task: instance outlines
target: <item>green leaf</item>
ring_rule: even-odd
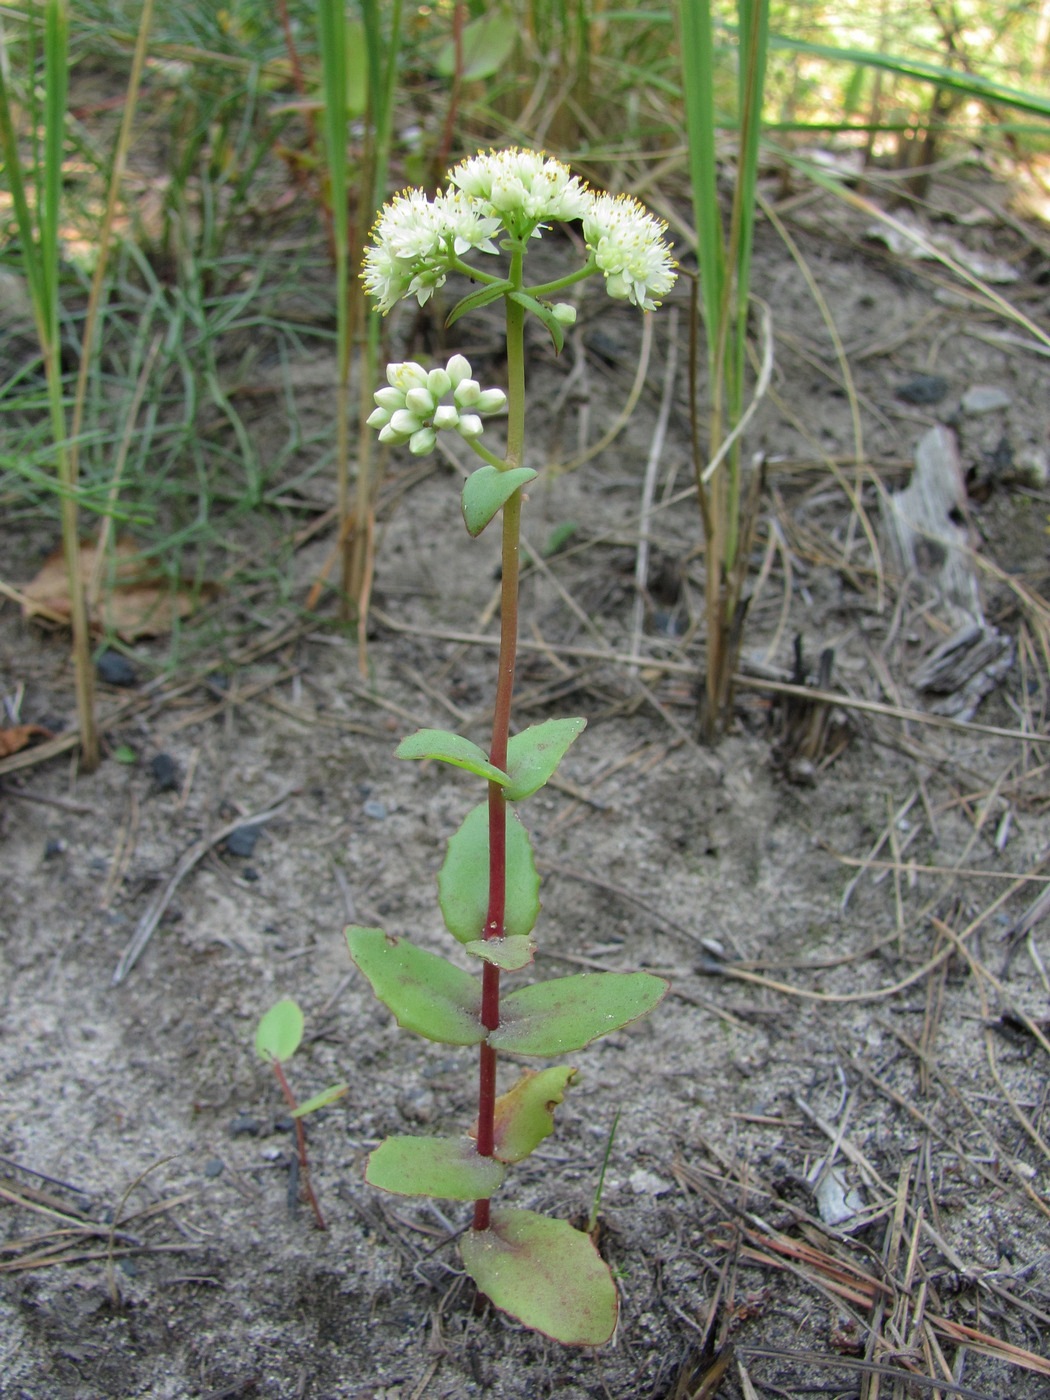
[[[134,749],[125,744],[118,744],[113,751],[113,757],[120,763],[126,765],[135,765],[138,761],[138,756]]]
[[[394,754],[400,759],[435,760],[448,763],[505,786],[509,779],[504,771],[490,763],[484,751],[476,744],[462,736],[451,732],[433,729],[422,729],[402,740]]]
[[[573,1229],[567,1222],[548,1218],[529,1210],[492,1210],[489,1229],[481,1231],[470,1230],[461,1238],[460,1249],[465,1268],[482,1292],[496,1307],[562,1344],[599,1346],[608,1341],[617,1326],[618,1300],[612,1276],[587,1235]]]
[[[509,801],[518,801],[530,796],[547,783],[570,746],[586,727],[586,718],[566,718],[549,720],[530,727],[509,739],[507,757],[508,782],[505,795]]]
[[[462,493],[462,510],[468,533],[473,537],[477,537],[518,489],[534,479],[538,474],[534,469],[522,467],[502,471],[492,465],[484,465],[470,475],[464,485]]]
[[[301,1118],[336,1101],[347,1093],[350,1086],[345,1082],[330,1086],[304,1103],[299,1105],[291,1114],[292,1118]]]
[[[271,1008],[261,1019],[256,1030],[255,1045],[258,1054],[263,1060],[285,1062],[292,1057],[301,1042],[304,1025],[303,1012],[294,1000],[284,999]]]
[[[472,1045],[480,1043],[486,1035],[481,1022],[481,982],[443,958],[375,928],[352,926],[345,931],[351,958],[369,981],[377,998],[393,1012],[400,1026],[432,1040],[453,1045]]]
[[[468,1201],[488,1198],[499,1188],[505,1174],[503,1166],[495,1159],[479,1156],[474,1142],[467,1138],[428,1138],[398,1136],[386,1139],[369,1157],[365,1175],[368,1184],[393,1193]]]
[[[489,852],[488,803],[482,803],[472,810],[449,842],[446,857],[438,876],[439,903],[447,928],[460,942],[467,943],[481,940],[488,911],[489,883]],[[528,834],[514,814],[507,811],[505,936],[528,936],[534,926],[539,912],[539,879]]]
[[[531,1154],[543,1139],[550,1135],[554,1127],[553,1109],[563,1101],[565,1089],[577,1083],[578,1073],[574,1067],[557,1066],[538,1072],[526,1070],[520,1080],[507,1092],[496,1099],[494,1122],[494,1156],[505,1164],[517,1162]],[[473,1134],[478,1130],[475,1122]]]
[[[491,77],[502,69],[513,48],[518,36],[518,24],[515,18],[502,9],[496,9],[464,25],[461,38],[462,52],[461,80],[470,81]],[[455,77],[456,67],[455,46],[451,40],[442,46],[436,58],[436,69],[442,77],[449,79]]]
[[[461,299],[452,309],[446,318],[445,325],[447,329],[456,323],[462,316],[490,304],[506,293],[513,285],[508,278],[490,282]]]
[[[472,940],[464,945],[466,951],[470,954],[494,965],[505,971],[518,971],[532,962],[536,946],[529,937],[513,936],[500,938]]]
[[[556,354],[560,354],[564,346],[564,327],[555,315],[552,308],[521,290],[508,293],[508,299],[514,301],[537,316],[547,328],[553,342]]]
[[[536,983],[508,995],[501,1003],[499,1028],[489,1033],[489,1044],[499,1050],[530,1055],[555,1055],[575,1051],[649,1013],[665,995],[669,984],[663,979],[647,972],[582,974]]]

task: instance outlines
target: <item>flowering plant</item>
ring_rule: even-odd
[[[497,1094],[497,1053],[547,1057],[571,1053],[651,1012],[667,990],[665,980],[644,972],[575,975],[532,984],[501,998],[501,976],[526,968],[536,951],[531,936],[539,911],[539,880],[529,836],[515,808],[545,785],[586,723],[582,718],[554,719],[509,734],[518,622],[519,536],[523,489],[538,473],[525,464],[524,318],[539,316],[559,349],[575,308],[550,299],[585,277],[602,274],[608,295],[652,311],[675,283],[674,263],[660,223],[633,199],[594,193],[560,162],[516,148],[474,156],[451,170],[448,187],[429,200],[418,190],[399,195],[380,212],[364,262],[363,284],[384,313],[405,297],[424,304],[452,273],[465,274],[480,286],[456,304],[447,320],[500,299],[505,301],[508,389],[482,389],[462,354],[431,370],[414,363],[390,364],[370,421],[382,440],[428,454],[441,430],[457,431],[484,463],[464,483],[461,510],[472,538],[502,513],[501,639],[491,743],[487,752],[467,737],[441,730],[422,730],[401,741],[398,758],[441,761],[469,771],[487,784],[487,795],[452,836],[437,882],[445,927],[481,967],[480,979],[430,951],[376,928],[350,927],[346,934],[352,959],[401,1026],[436,1042],[479,1047],[478,1119],[462,1137],[389,1137],[370,1155],[365,1179],[387,1191],[474,1202],[473,1223],[459,1243],[463,1262],[482,1294],[527,1325],[567,1344],[602,1344],[615,1330],[618,1302],[612,1275],[586,1234],[529,1210],[491,1207],[508,1165],[526,1158],[553,1129],[553,1111],[577,1076],[572,1066],[526,1072],[502,1094]],[[585,264],[562,278],[529,287],[524,280],[524,262],[531,243],[552,223],[581,221],[586,254]],[[482,444],[483,418],[507,410],[507,443],[502,457]],[[508,260],[505,276],[464,261],[471,255],[496,256],[502,249]]]

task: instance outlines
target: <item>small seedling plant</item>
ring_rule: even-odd
[[[525,1071],[504,1093],[497,1093],[498,1053],[541,1058],[570,1054],[649,1013],[668,989],[665,980],[645,972],[574,975],[538,982],[502,994],[501,980],[527,968],[534,956],[533,930],[540,910],[538,877],[532,844],[517,809],[547,783],[586,724],[583,718],[554,718],[510,734],[519,606],[519,546],[523,491],[538,475],[525,461],[526,409],[524,326],[529,314],[542,321],[559,352],[576,308],[553,299],[581,280],[600,274],[611,297],[652,312],[675,283],[674,265],[662,224],[633,199],[593,192],[561,163],[529,151],[514,149],[477,155],[456,165],[436,197],[408,190],[381,209],[364,262],[363,283],[382,313],[411,296],[422,306],[452,273],[470,277],[476,288],[453,307],[447,322],[501,300],[505,309],[508,389],[482,389],[462,354],[430,370],[416,363],[391,363],[369,422],[384,443],[406,444],[416,456],[431,452],[441,431],[457,432],[483,461],[462,487],[462,512],[468,534],[475,538],[498,516],[502,521],[501,633],[491,741],[487,752],[467,736],[426,728],[403,740],[396,752],[402,759],[435,760],[466,770],[487,785],[487,792],[451,838],[438,877],[438,901],[447,930],[480,966],[480,977],[428,950],[376,928],[352,926],[346,932],[351,958],[401,1026],[435,1042],[479,1048],[478,1117],[462,1137],[390,1137],[370,1154],[367,1182],[390,1192],[473,1202],[473,1222],[459,1240],[463,1265],[484,1297],[526,1325],[566,1344],[601,1345],[614,1334],[619,1303],[613,1277],[586,1233],[530,1210],[492,1205],[509,1166],[528,1157],[553,1130],[553,1111],[577,1076],[570,1065]],[[585,251],[578,265],[559,279],[529,285],[524,272],[529,251],[551,225],[579,221]],[[506,449],[502,457],[481,442],[484,417],[507,411]],[[482,265],[503,255],[497,271]]]
[[[302,1187],[312,1209],[317,1227],[324,1231],[326,1227],[310,1178],[305,1132],[303,1121],[305,1116],[332,1103],[347,1093],[349,1087],[345,1082],[332,1085],[303,1104],[299,1104],[286,1076],[284,1068],[301,1044],[305,1024],[302,1010],[294,1000],[284,999],[272,1006],[262,1017],[256,1029],[255,1044],[257,1055],[272,1067],[278,1084],[291,1112],[296,1132],[299,1174]]]

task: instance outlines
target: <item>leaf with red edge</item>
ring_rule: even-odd
[[[489,1033],[489,1043],[496,1049],[518,1054],[552,1056],[577,1051],[599,1037],[614,1032],[652,1011],[668,990],[667,980],[646,972],[581,974],[537,983],[511,993],[501,1003],[499,1028]]]
[[[612,1275],[588,1236],[574,1229],[567,1222],[548,1218],[528,1210],[504,1209],[492,1210],[489,1229],[467,1231],[459,1243],[464,1266],[481,1291],[496,1307],[562,1344],[598,1346],[608,1341],[617,1327],[618,1299]]]
[[[477,1045],[485,1038],[485,1029],[480,1021],[481,1001],[481,982],[442,957],[386,933],[381,929],[352,926],[345,930],[351,958],[368,980],[376,996],[394,1013],[399,1025],[434,1041],[457,1045]]]
[[[470,1138],[453,1138],[396,1136],[387,1139],[370,1154],[365,1176],[369,1184],[392,1193],[469,1201],[489,1198],[499,1187],[505,1174],[503,1166],[492,1158],[480,1156]]]
[[[523,1160],[554,1130],[554,1108],[562,1103],[565,1090],[577,1082],[578,1074],[575,1068],[567,1066],[555,1066],[539,1072],[527,1070],[511,1089],[496,1099],[494,1114],[494,1155],[500,1161],[508,1164]],[[476,1136],[477,1126],[476,1120],[471,1134]]]

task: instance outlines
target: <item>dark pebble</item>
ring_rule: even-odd
[[[218,1158],[211,1158],[205,1165],[203,1169],[205,1176],[209,1178],[216,1178],[222,1174],[224,1170],[224,1164],[222,1160]]]
[[[155,784],[158,791],[166,791],[177,790],[180,785],[179,769],[174,759],[169,754],[161,752],[155,755],[150,764],[150,770]]]
[[[283,1116],[275,1120],[274,1127],[276,1131],[283,1132],[290,1132],[294,1131],[295,1125],[295,1120],[289,1116]]]
[[[915,405],[931,405],[939,402],[946,396],[949,387],[947,381],[940,376],[926,375],[918,375],[898,386],[894,395],[902,401]]]
[[[135,669],[125,656],[117,652],[108,649],[100,655],[96,664],[97,675],[103,683],[120,687],[128,687],[136,684],[137,676]]]
[[[249,1136],[259,1136],[262,1130],[262,1124],[249,1114],[239,1114],[230,1122],[229,1129],[232,1136],[244,1135]]]
[[[248,825],[235,829],[226,840],[226,848],[229,853],[238,857],[246,858],[252,855],[262,830],[262,826],[254,825]]]
[[[49,861],[60,857],[65,853],[66,847],[66,843],[60,838],[51,837],[47,839],[44,850],[44,860]]]

